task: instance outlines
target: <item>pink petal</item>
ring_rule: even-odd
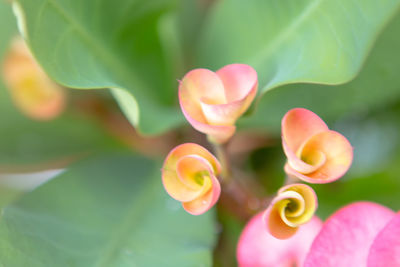
[[[234,133],[236,129],[233,123],[248,109],[256,94],[258,85],[256,72],[249,66],[241,64],[234,64],[223,67],[217,73],[204,69],[196,69],[191,71],[183,78],[179,88],[179,102],[184,115],[189,122],[195,129],[208,135],[213,142],[222,143],[226,142]]]
[[[394,212],[383,206],[374,203],[366,202],[358,202],[347,206],[334,213],[325,223],[323,227],[313,243],[305,261],[304,267],[312,267],[362,266],[366,266],[369,249],[376,235],[380,232],[390,219],[394,216]]]
[[[217,71],[216,73],[220,78],[223,83],[225,92],[226,102],[224,103],[219,102],[217,104],[202,100],[202,110],[207,120],[210,124],[223,125],[231,125],[248,109],[256,94],[258,85],[257,74],[255,70],[249,66],[244,64],[232,64],[224,67]]]
[[[240,237],[237,249],[237,259],[240,267],[257,267],[296,266],[301,266],[314,238],[317,234],[323,223],[316,217],[313,217],[309,222],[301,226],[295,235],[288,239],[284,240],[277,239],[270,235],[266,230],[262,219],[263,214],[259,213],[248,222]]]
[[[306,174],[297,171],[289,165],[285,166],[285,171],[290,174],[310,183],[328,183],[337,180],[345,174],[350,167],[353,159],[353,148],[347,139],[339,133],[330,130],[316,134],[306,141],[301,151],[302,157],[312,157],[312,153],[320,153],[324,155],[324,160],[322,166],[319,166],[314,172]]]
[[[206,102],[201,102],[201,106],[205,117],[208,123],[212,125],[227,125],[225,126],[233,125],[236,121],[243,113],[247,109],[243,109],[243,101],[230,102],[232,103],[214,105],[205,103]]]
[[[376,237],[370,249],[368,260],[368,267],[388,267],[386,266],[395,267],[400,267],[400,213],[397,214],[383,229]]]
[[[328,130],[328,127],[321,118],[314,113],[306,109],[302,108],[294,108],[286,113],[282,120],[282,142],[286,142],[286,147],[296,154],[302,143],[317,133]]]
[[[222,81],[224,85],[227,102],[233,102],[241,100],[246,98],[251,94],[255,94],[257,89],[258,83],[257,73],[253,68],[248,65],[242,64],[230,64],[218,70],[216,73]],[[246,108],[247,110],[248,104]]]
[[[195,129],[212,137],[213,141],[219,143],[223,143],[230,139],[237,128],[233,125],[213,125],[209,123],[203,111],[202,105],[211,105],[212,101],[208,98],[200,95],[197,90],[191,88],[198,83],[192,83],[190,79],[193,75],[197,79],[203,78],[205,85],[200,88],[208,87],[212,88],[216,88],[215,91],[224,93],[222,83],[216,74],[208,70],[198,69],[190,72],[186,75],[180,84],[179,91],[179,102],[183,113],[188,121]],[[217,93],[215,102],[225,103],[224,97]],[[200,78],[199,77],[201,73],[208,73]],[[210,111],[207,112],[209,115]],[[193,91],[197,93],[192,93]]]

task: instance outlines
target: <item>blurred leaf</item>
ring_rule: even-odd
[[[1,24],[0,31],[0,58],[2,58],[3,54],[9,45],[8,40],[10,40],[12,36],[14,36],[16,33],[15,17],[13,16],[9,3],[8,3],[4,1],[0,1],[0,26]]]
[[[167,196],[162,187],[158,165],[140,157],[129,155],[115,155],[86,161],[72,167],[63,174],[24,197],[18,202],[3,209],[0,227],[0,253],[1,263],[6,266],[108,266],[211,266],[211,250],[215,241],[215,232],[212,212],[199,216],[192,216],[183,211],[179,203]]]
[[[77,157],[86,156],[87,154],[106,150],[111,148],[122,147],[122,144],[105,132],[105,128],[89,116],[85,116],[71,109],[66,111],[63,115],[51,121],[42,122],[31,120],[20,113],[11,102],[11,98],[4,86],[0,81],[0,164],[1,168],[12,169],[19,168],[26,164],[32,167],[38,164],[56,163],[59,161],[70,160]]]
[[[173,68],[168,55],[178,49],[170,41],[174,36],[175,32],[171,28],[160,25],[163,17],[174,11],[177,0],[155,0],[151,1],[137,0],[125,0],[116,2],[105,0],[65,1],[57,0],[42,0],[38,1],[24,0],[18,0],[25,22],[28,41],[33,52],[39,61],[52,78],[68,87],[81,88],[113,88],[126,89],[132,96],[130,102],[131,108],[127,103],[126,95],[118,92],[114,94],[126,116],[141,132],[149,134],[156,134],[172,127],[184,119],[176,107],[170,107],[177,102],[176,93],[177,83]]]
[[[32,167],[37,164],[44,164],[42,167],[52,163],[64,165],[74,158],[85,156],[90,153],[98,152],[117,147],[122,147],[122,145],[106,133],[104,128],[94,121],[77,113],[72,112],[68,112],[55,120],[47,122],[37,122],[29,119],[18,113],[13,107],[9,106],[9,109],[5,109],[4,101],[0,101],[2,106],[0,108],[0,166],[12,169],[21,167],[26,164]],[[0,88],[0,98],[4,96],[5,91],[4,88]],[[35,169],[41,169],[39,166]],[[5,97],[10,98],[7,94]],[[62,162],[66,160],[64,164]]]
[[[82,156],[88,153],[104,150],[108,148],[121,146],[122,145],[104,131],[106,130],[100,126],[98,122],[73,110],[68,110],[60,117],[52,121],[44,122],[33,121],[23,115],[17,110],[12,102],[11,97],[0,78],[0,172],[4,172],[4,167],[11,168],[20,168],[22,164],[42,164],[50,161],[55,162],[72,157]],[[16,35],[15,19],[12,14],[10,5],[1,0],[0,5],[0,63],[10,42],[10,39]]]
[[[383,171],[364,177],[352,177],[352,179],[343,180],[327,185],[315,185],[313,186],[317,193],[319,201],[319,205],[317,213],[322,218],[326,218],[339,208],[356,201],[369,201],[376,202],[391,208],[396,211],[400,210],[400,200],[399,196],[400,188],[400,180],[397,172],[395,173],[391,171]]]
[[[355,112],[362,113],[393,103],[400,97],[400,77],[399,73],[400,65],[400,55],[397,50],[400,46],[400,13],[392,21],[384,31],[378,40],[359,75],[352,82],[338,86],[333,86],[306,84],[289,85],[269,92],[262,98],[257,108],[252,116],[245,118],[241,121],[243,127],[251,127],[267,129],[274,132],[279,133],[280,129],[280,121],[284,114],[290,109],[296,107],[305,107],[315,112],[325,120],[329,121],[333,121],[344,116],[354,115]]]
[[[236,0],[225,0],[216,2],[202,36],[198,59],[199,66],[207,66],[215,69],[230,63],[247,63],[254,67],[258,72],[262,92],[283,84],[303,82],[333,84],[346,82],[355,76],[359,69],[378,34],[388,20],[395,12],[400,4],[399,0],[340,0],[334,1],[312,0],[252,0],[248,1]]]

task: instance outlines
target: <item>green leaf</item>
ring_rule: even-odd
[[[399,198],[400,184],[397,173],[381,171],[372,175],[360,177],[354,177],[350,180],[343,180],[326,186],[318,185],[313,186],[318,195],[319,203],[317,214],[322,218],[326,218],[341,207],[356,201],[372,201],[387,206],[397,212],[400,208],[400,202]]]
[[[338,0],[334,1],[326,0],[251,0],[247,1],[237,0],[217,1],[202,36],[199,50],[198,65],[210,67],[216,69],[226,64],[239,62],[250,64],[258,71],[261,91],[265,92],[270,89],[284,84],[301,82],[334,84],[343,83],[354,77],[359,70],[366,56],[378,34],[385,24],[398,8],[400,4],[399,0]]]
[[[399,73],[400,65],[400,55],[397,50],[400,46],[400,13],[388,24],[372,50],[370,55],[366,61],[365,65],[357,77],[352,81],[343,85],[332,86],[311,84],[300,84],[284,86],[278,90],[269,91],[260,101],[254,113],[240,122],[242,127],[262,128],[271,131],[279,133],[280,129],[280,121],[284,114],[290,109],[296,107],[302,107],[307,108],[315,112],[324,119],[331,122],[343,117],[352,116],[382,107],[392,103],[400,98],[400,77]]]
[[[156,0],[152,1],[138,0],[124,0],[117,3],[106,0],[67,1],[55,0],[17,0],[21,15],[18,17],[22,20],[28,41],[33,52],[48,74],[57,81],[69,87],[78,88],[111,88],[124,89],[131,94],[130,99],[125,98],[126,94],[118,93],[114,95],[128,118],[141,132],[149,134],[157,134],[176,125],[182,121],[183,117],[175,106],[177,85],[174,67],[176,63],[170,59],[169,54],[177,53],[178,49],[171,40],[176,37],[171,27],[162,25],[169,22],[163,18],[174,11],[177,0]],[[127,104],[129,100],[131,107]]]
[[[9,4],[1,0],[0,5],[0,21],[1,25],[0,30],[0,58],[2,58],[4,53],[8,47],[8,41],[14,34],[15,36],[16,30],[15,19],[11,11]]]
[[[27,170],[34,169],[41,169],[54,166],[61,166],[65,165],[69,162],[92,153],[113,149],[124,146],[113,137],[107,133],[105,128],[89,117],[85,117],[78,113],[71,110],[54,120],[46,122],[40,122],[34,121],[19,113],[10,102],[4,103],[11,98],[0,84],[0,137],[0,165],[1,173],[8,170],[17,171],[22,167]]]
[[[213,221],[213,211],[201,216],[192,216],[183,211],[179,203],[167,196],[162,187],[159,165],[137,156],[127,155],[115,155],[106,157],[92,159],[74,166],[63,174],[24,197],[18,202],[3,209],[0,227],[0,265],[9,266],[81,266],[85,267],[96,266],[211,266],[211,250],[215,241],[215,233]]]
[[[71,107],[67,109],[63,115],[54,120],[46,122],[41,122],[32,120],[23,115],[15,106],[12,101],[11,96],[3,83],[1,76],[0,78],[0,173],[10,171],[20,171],[23,164],[26,170],[47,168],[56,165],[65,165],[67,161],[79,157],[85,156],[90,153],[102,151],[112,148],[122,147],[122,144],[106,133],[106,129],[99,124],[95,119],[84,115]],[[2,62],[4,54],[7,50],[10,44],[10,40],[17,35],[15,22],[15,18],[12,14],[10,5],[4,2],[0,2],[0,44],[0,62]],[[77,94],[68,94],[71,98],[81,96]]]

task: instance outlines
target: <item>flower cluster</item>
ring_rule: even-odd
[[[287,160],[284,169],[290,179],[299,179],[305,182],[322,184],[331,182],[337,180],[345,174],[351,165],[353,157],[353,151],[352,147],[346,138],[338,132],[330,130],[323,120],[314,113],[306,109],[300,108],[296,108],[287,112],[282,120],[282,144]],[[317,206],[317,199],[315,193],[312,188],[303,184],[294,184],[281,188],[264,215],[265,224],[271,235],[279,239],[285,239],[295,234],[299,226],[305,224],[312,218]]]
[[[278,239],[288,239],[297,233],[301,226],[311,222],[317,207],[317,197],[313,189],[309,186],[299,182],[320,183],[326,183],[334,181],[344,175],[351,165],[353,154],[352,147],[345,137],[339,133],[331,130],[317,115],[310,111],[302,108],[296,108],[287,112],[282,121],[282,143],[287,159],[284,169],[288,178],[286,183],[277,193],[262,216],[263,225],[270,235]],[[226,65],[216,72],[205,69],[195,69],[186,74],[180,83],[179,90],[179,102],[184,115],[192,126],[199,131],[205,133],[212,144],[218,148],[232,137],[236,130],[235,123],[240,116],[247,110],[256,96],[258,83],[257,75],[254,69],[247,65],[239,64]],[[181,202],[185,210],[194,215],[202,214],[211,208],[218,200],[221,190],[217,175],[224,173],[226,161],[222,158],[221,165],[214,156],[204,148],[196,144],[188,143],[174,148],[167,157],[162,168],[162,178],[165,189],[170,196]]]
[[[179,90],[179,101],[183,113],[191,125],[200,132],[207,134],[208,140],[217,145],[227,142],[236,131],[235,122],[249,107],[256,95],[258,83],[257,75],[254,69],[247,65],[241,64],[230,64],[215,72],[205,69],[195,69],[186,74],[180,83]],[[211,153],[199,145],[191,143],[186,143],[175,148],[170,152],[165,161],[162,170],[162,178],[164,187],[169,195],[182,203],[184,209],[194,215],[199,215],[210,209],[217,201],[221,191],[219,182],[216,177],[221,171],[220,163]]]

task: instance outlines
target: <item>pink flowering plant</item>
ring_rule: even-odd
[[[309,0],[118,0],[2,0],[0,7],[0,266],[20,267],[24,266],[123,267],[133,266],[302,267],[400,267],[400,74],[400,0],[343,0],[331,1]]]

